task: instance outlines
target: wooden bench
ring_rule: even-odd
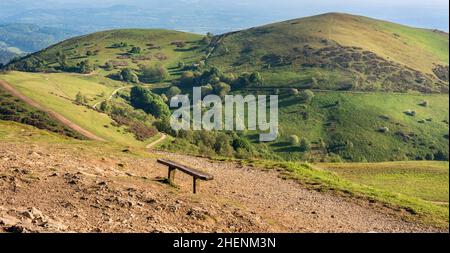
[[[163,159],[158,159],[157,162],[164,165],[168,166],[168,180],[170,184],[174,183],[175,174],[176,170],[182,171],[183,172],[193,177],[193,193],[196,194],[197,190],[197,180],[201,180],[208,181],[212,180],[215,178],[213,176],[207,173],[191,168],[185,166],[169,160]]]

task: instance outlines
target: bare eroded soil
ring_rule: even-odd
[[[138,158],[127,153],[101,156],[95,155],[87,147],[79,146],[75,147],[59,144],[32,145],[13,143],[0,143],[0,231],[5,232],[206,232],[430,232],[439,230],[403,220],[409,214],[396,212],[378,205],[336,196],[330,193],[320,193],[306,189],[294,181],[280,179],[277,171],[265,171],[228,162],[214,162],[207,159],[153,151],[154,158]],[[192,179],[178,171],[176,177],[177,189],[160,181],[167,175],[167,168],[156,163],[156,158],[168,158],[201,169],[214,175],[214,181],[201,183],[199,195],[191,194]]]

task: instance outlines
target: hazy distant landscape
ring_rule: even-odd
[[[114,28],[163,28],[204,34],[210,32],[216,34],[243,29],[274,22],[329,12],[345,12],[363,15],[418,27],[433,28],[448,31],[448,14],[446,10],[449,5],[437,0],[424,2],[416,0],[412,1],[357,1],[353,0],[339,1],[319,1],[315,2],[283,0],[274,2],[268,1],[247,0],[235,2],[223,0],[214,1],[204,0],[176,0],[172,1],[154,0],[136,0],[126,1],[108,0],[99,2],[82,0],[78,1],[66,1],[46,0],[42,1],[20,0],[13,0],[0,2],[0,23],[23,23],[62,28],[86,33]]]
[[[90,1],[66,1],[46,0],[42,1],[20,0],[0,2],[0,63],[5,63],[16,56],[37,51],[71,36],[112,29],[125,28],[160,28],[204,34],[208,33],[219,34],[248,28],[264,24],[328,12],[346,12],[364,15],[418,27],[431,28],[448,31],[448,15],[445,11],[446,6],[438,1],[412,3],[410,1],[391,3],[387,1],[382,4],[369,1],[362,2],[350,0],[344,1],[346,4],[329,2],[325,3],[318,2],[313,4],[307,1],[293,1],[287,0],[279,1],[275,4],[269,1],[264,4],[259,4],[260,1],[252,0],[241,1],[237,3],[221,0],[217,1],[197,0],[177,0],[168,2],[160,0],[140,0],[124,1],[109,0],[100,2]],[[26,41],[33,41],[34,45],[23,45]],[[14,43],[23,38],[24,42]],[[409,10],[399,14],[399,10]]]

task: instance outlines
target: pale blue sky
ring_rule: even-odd
[[[59,26],[75,29],[77,26],[86,31],[128,26],[135,27],[155,27],[204,32],[213,30],[219,32],[246,28],[271,22],[319,14],[327,12],[343,12],[362,15],[418,27],[433,28],[449,31],[448,17],[449,5],[448,0],[305,0],[130,0],[126,1],[120,0],[12,0],[5,1],[1,0],[0,5],[0,23],[15,22],[29,22],[41,25]],[[120,8],[113,10],[114,17],[108,13],[109,9],[102,10],[117,4],[123,5],[136,6],[136,12],[124,9],[123,15],[121,15]],[[72,12],[82,7],[84,11]]]

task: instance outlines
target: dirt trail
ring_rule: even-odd
[[[98,154],[99,150],[93,150],[60,144],[50,144],[8,143],[0,142],[0,231],[27,232],[164,232],[420,232],[445,231],[405,221],[406,213],[400,214],[376,204],[366,203],[306,189],[294,181],[280,179],[278,171],[265,171],[228,162],[214,162],[207,159],[161,152],[153,152],[154,158],[138,158],[127,153]],[[191,194],[192,179],[182,173],[177,173],[175,183],[180,187],[176,188],[161,182],[167,173],[167,168],[157,163],[155,158],[166,158],[199,168],[214,175],[215,180],[200,183],[199,194]]]
[[[394,211],[379,204],[361,200],[353,200],[348,198],[340,197],[330,193],[322,193],[307,189],[292,180],[285,180],[279,177],[279,171],[269,171],[228,162],[215,162],[207,159],[163,152],[159,152],[160,155],[201,169],[214,175],[215,180],[203,184],[202,194],[241,204],[248,211],[260,215],[262,219],[277,227],[276,231],[287,232],[408,232],[433,231],[434,229],[405,221],[402,219],[410,215],[405,212]],[[191,181],[189,177],[177,174],[176,183],[181,185],[184,191],[189,191],[191,187]]]
[[[66,126],[70,128],[84,136],[89,139],[94,140],[101,141],[105,141],[103,138],[99,137],[92,133],[86,130],[79,126],[60,114],[43,106],[37,102],[22,94],[11,85],[5,81],[0,79],[0,86],[9,92],[13,95],[29,105],[48,114],[48,115],[57,120]]]
[[[106,99],[98,102],[94,105],[93,106],[94,109],[97,109],[97,106],[103,102],[103,101],[107,101],[111,100],[114,96],[116,94],[120,91],[128,88],[132,87],[134,86],[126,86],[118,88],[117,89],[113,91],[111,95]]]
[[[147,147],[145,148],[150,150],[151,149],[160,143],[164,141],[167,137],[167,135],[163,133],[161,133],[162,135],[159,139],[151,143],[146,146]]]

